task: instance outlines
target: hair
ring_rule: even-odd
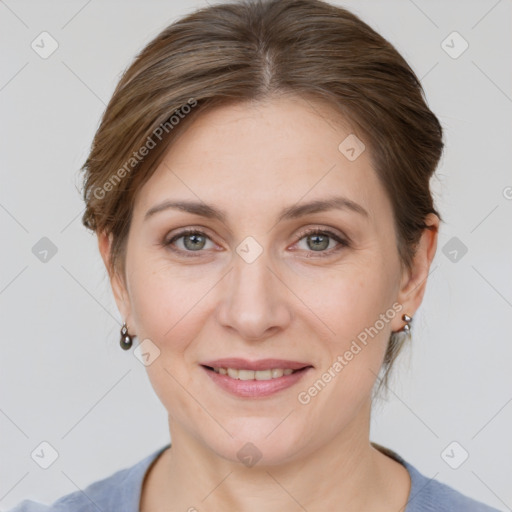
[[[392,204],[398,253],[402,269],[410,269],[423,229],[437,229],[425,223],[425,217],[432,212],[442,219],[434,207],[429,183],[443,151],[442,126],[427,105],[421,83],[405,60],[389,42],[351,12],[319,0],[241,0],[200,9],[168,26],[143,48],[123,74],[103,115],[84,166],[83,196],[86,206],[81,222],[95,233],[106,232],[112,239],[108,271],[125,277],[126,246],[136,194],[154,172],[172,143],[192,120],[208,109],[237,103],[260,101],[285,94],[311,98],[328,104],[334,113],[350,123],[369,151],[372,165]],[[382,367],[384,373],[380,385],[387,384],[389,372],[403,344],[403,336],[391,333]]]

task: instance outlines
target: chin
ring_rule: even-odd
[[[233,433],[233,439],[226,434],[221,437],[217,435],[211,439],[207,437],[202,440],[210,446],[211,450],[221,457],[231,462],[239,463],[247,467],[258,466],[276,466],[293,460],[304,443],[304,436],[291,432],[282,425],[278,426],[283,418],[254,418],[254,424],[249,425],[250,420],[244,419],[242,426],[239,420],[227,425],[227,430]],[[235,422],[238,428],[232,427]]]

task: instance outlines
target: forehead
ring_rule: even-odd
[[[357,140],[348,122],[323,103],[296,97],[285,97],[277,99],[218,107],[203,113],[193,120],[170,147],[160,165],[138,194],[136,201],[136,209],[140,215],[159,202],[169,199],[187,199],[219,204],[241,215],[255,208],[260,216],[275,209],[276,203],[280,206],[323,198],[327,195],[342,195],[360,204],[374,217],[377,209],[390,207],[373,169],[368,148],[364,149],[355,159],[347,158],[346,147]],[[354,150],[362,151],[360,146]]]

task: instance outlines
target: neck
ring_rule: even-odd
[[[147,506],[140,510],[200,510],[207,509],[211,511],[241,510],[245,512],[262,511],[303,510],[376,511],[392,510],[395,505],[397,510],[405,504],[408,494],[398,488],[396,480],[402,478],[402,484],[407,472],[405,468],[371,446],[369,440],[369,421],[370,413],[369,406],[360,411],[364,421],[360,418],[319,448],[304,456],[292,459],[281,465],[255,465],[251,467],[220,457],[170,418],[169,423],[171,433],[172,447],[164,453],[159,462],[159,469],[148,487],[151,498],[144,502]]]

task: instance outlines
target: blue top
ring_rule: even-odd
[[[58,499],[51,506],[29,500],[24,500],[8,512],[99,512],[139,512],[142,485],[145,476],[151,465],[163,451],[170,447],[170,443],[152,453],[132,466],[122,469],[103,479],[92,483],[82,491],[75,491]],[[447,485],[438,481],[427,478],[396,453],[388,448],[372,443],[376,448],[404,465],[410,474],[411,484],[409,499],[404,512],[499,512],[498,510],[466,496]]]

